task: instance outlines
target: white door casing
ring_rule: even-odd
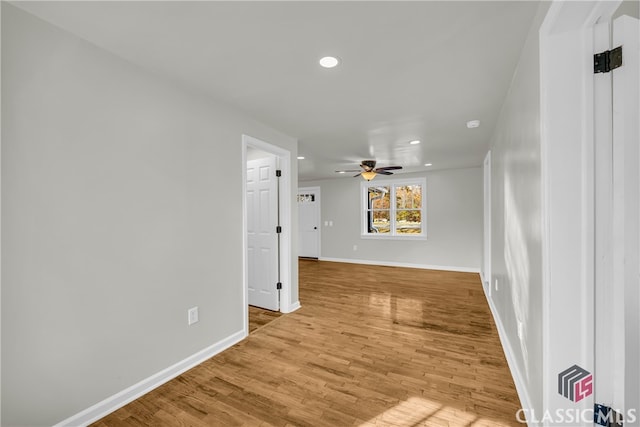
[[[272,310],[279,310],[279,293],[277,289],[279,256],[278,251],[278,236],[276,231],[277,221],[277,195],[276,156],[272,155],[265,158],[247,161],[247,182],[246,186],[247,228],[248,294],[248,301],[250,305]]]
[[[552,414],[569,409],[583,413],[593,412],[594,396],[588,391],[588,376],[583,377],[585,389],[580,389],[580,398],[573,401],[560,394],[558,379],[560,373],[576,364],[593,375],[595,368],[594,353],[595,339],[594,317],[595,271],[595,150],[596,131],[594,127],[594,76],[593,72],[594,30],[595,23],[609,20],[620,2],[552,2],[540,32],[542,210],[543,294],[543,392],[543,412]],[[550,421],[542,421],[542,425],[584,425],[582,421],[560,424]]]
[[[320,187],[309,187],[307,188],[299,188],[298,195],[299,234],[299,251],[298,255],[301,257],[319,258],[320,254],[320,232],[321,228],[320,219]]]
[[[541,31],[541,94],[543,205],[543,301],[544,413],[565,409],[593,411],[593,402],[610,406],[624,416],[624,425],[640,426],[640,277],[640,147],[640,65],[640,26],[637,19],[622,16],[613,25],[613,43],[609,44],[609,19],[621,2],[559,2],[552,4]],[[585,394],[580,402],[569,402],[558,394],[558,368],[575,363],[594,374],[594,395]],[[593,73],[593,54],[619,45],[623,47],[623,66],[604,75]],[[554,421],[546,420],[542,425],[554,425]]]
[[[595,403],[613,408],[624,420],[626,425],[639,425],[627,411],[640,409],[638,363],[638,312],[640,308],[638,301],[638,265],[640,176],[637,169],[640,158],[638,125],[639,119],[639,87],[638,50],[640,34],[637,18],[623,17],[614,22],[612,34],[609,22],[600,23],[594,27],[594,53],[599,53],[623,45],[623,65],[606,73],[598,73],[594,75],[595,192],[595,329],[595,360],[594,391]]]
[[[289,150],[269,143],[249,135],[243,134],[241,142],[242,146],[242,195],[241,199],[243,215],[242,222],[242,250],[243,256],[242,263],[243,269],[242,304],[244,327],[245,334],[248,334],[248,284],[249,268],[248,264],[247,200],[246,196],[247,182],[247,160],[249,156],[249,151],[256,150],[272,154],[278,159],[278,166],[281,173],[279,180],[281,195],[279,203],[281,232],[280,237],[280,280],[282,287],[279,292],[280,298],[280,311],[284,313],[295,311],[301,307],[297,295],[298,282],[296,265],[294,265],[294,257],[297,258],[297,253],[294,249],[293,228],[297,221],[294,221],[293,210],[294,196],[297,192],[297,182],[292,175],[292,158],[295,154]]]
[[[615,351],[610,351],[618,340],[614,335],[618,312],[614,307],[618,306],[617,300],[620,296],[612,282],[613,270],[612,234],[614,213],[612,200],[613,194],[612,94],[611,85],[612,73],[595,73],[593,77],[594,99],[594,137],[595,159],[594,163],[595,179],[595,261],[594,265],[595,275],[595,287],[594,314],[595,318],[594,355],[594,401],[608,406],[617,407],[615,395],[616,381],[613,364]],[[594,26],[594,53],[611,49],[610,23],[606,20]]]
[[[624,426],[640,426],[640,229],[640,63],[640,22],[634,18],[623,16],[615,20],[613,27],[613,47],[622,46],[623,65],[611,72],[613,95],[613,251],[613,277],[612,284],[616,306],[613,335],[613,368],[611,374],[614,380],[613,406],[625,416]],[[628,415],[631,410],[635,411],[635,421]]]
[[[483,170],[484,202],[484,214],[483,218],[484,224],[484,235],[483,264],[483,284],[487,297],[491,297],[491,283],[492,279],[491,256],[491,252],[492,248],[491,243],[491,152],[489,151],[484,159]]]

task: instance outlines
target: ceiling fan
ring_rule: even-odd
[[[389,170],[397,170],[402,169],[402,166],[389,166],[376,168],[376,160],[363,160],[360,165],[363,170],[350,170],[334,171],[338,173],[353,172],[358,172],[354,177],[362,176],[365,180],[370,181],[378,174],[387,175],[391,175],[394,173]]]

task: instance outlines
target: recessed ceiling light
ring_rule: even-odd
[[[319,62],[320,65],[325,68],[333,68],[337,66],[340,62],[338,58],[336,57],[331,56],[327,56],[320,59]]]
[[[414,145],[420,144],[422,142],[419,140],[413,140],[409,142],[409,144]]]
[[[297,159],[299,160],[303,160],[306,158],[303,156],[298,156]]]
[[[427,164],[423,165],[427,167],[432,166],[432,163],[425,163]]]
[[[471,129],[472,128],[476,128],[480,126],[480,120],[471,120],[466,123],[467,128]]]

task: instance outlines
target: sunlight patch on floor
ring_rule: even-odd
[[[491,419],[481,418],[475,414],[450,406],[443,405],[424,398],[416,397],[412,397],[403,401],[359,426],[360,427],[380,427],[384,426],[407,427],[432,426],[488,427],[509,426],[514,422],[502,422]]]

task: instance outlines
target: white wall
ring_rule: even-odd
[[[243,329],[241,200],[242,196],[241,135],[245,133],[290,150],[295,160],[297,141],[204,98],[186,92],[98,48],[2,2],[2,425],[42,426],[54,424]],[[186,309],[199,305],[200,322],[188,328]],[[293,207],[297,188],[293,179],[291,198]],[[292,277],[297,287],[297,262]]]
[[[321,206],[322,227],[321,232],[321,258],[414,264],[424,266],[436,266],[465,269],[480,271],[482,240],[482,168],[474,168],[431,171],[420,174],[397,174],[396,177],[405,178],[426,176],[427,222],[427,239],[410,241],[402,240],[378,240],[361,237],[361,178],[346,177],[337,179],[301,182],[300,186],[320,186],[322,195]],[[325,226],[324,221],[333,221],[334,227]],[[374,179],[381,182],[385,179],[379,176]],[[353,250],[353,245],[357,245],[357,251]]]
[[[507,351],[511,353],[520,382],[521,399],[524,406],[530,403],[539,414],[542,407],[542,298],[541,198],[539,45],[538,32],[550,2],[542,2],[529,33],[491,141],[492,163],[492,266],[492,301],[497,317],[496,322],[500,323],[506,333]],[[519,320],[523,325],[523,340],[518,339],[517,326]],[[497,279],[498,289],[494,288]]]
[[[636,18],[640,19],[640,2],[637,0],[623,0],[620,5],[613,15],[611,20],[614,20],[619,17],[625,15]]]

